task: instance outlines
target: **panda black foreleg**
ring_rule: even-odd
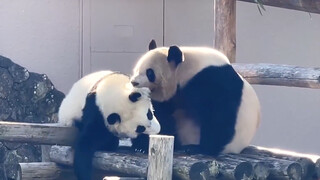
[[[90,180],[92,173],[92,161],[95,151],[107,148],[109,150],[113,150],[118,147],[119,139],[110,132],[108,130],[105,125],[103,116],[98,108],[95,103],[95,94],[89,94],[86,100],[85,106],[83,110],[83,115],[80,122],[76,127],[79,129],[79,133],[77,135],[74,147],[74,169],[78,180]]]
[[[84,135],[79,135],[79,138],[78,136],[77,141],[74,148],[74,170],[78,180],[89,180],[91,179],[92,169],[92,159],[95,151],[91,146],[90,140],[82,136]]]

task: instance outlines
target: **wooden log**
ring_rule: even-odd
[[[219,172],[222,176],[222,179],[234,179],[238,180],[245,179],[249,180],[254,178],[253,170],[253,166],[251,162],[245,160],[233,158],[228,157],[230,156],[222,155],[221,155],[216,158],[217,162],[218,160],[219,168]]]
[[[38,179],[45,180],[43,179],[50,180],[58,180],[56,179],[63,180],[76,180],[75,175],[74,177],[73,169],[69,167],[64,167],[52,162],[46,162],[38,163],[40,162],[37,162],[33,163],[19,163],[17,175],[16,180],[31,180]]]
[[[199,159],[192,157],[194,156],[190,156],[183,154],[176,153],[174,154],[173,167],[173,179],[188,180],[188,179],[193,180],[200,180],[211,179],[217,177],[219,174],[219,165],[215,160],[209,159]]]
[[[72,127],[62,127],[55,124],[46,124],[24,123],[20,123],[8,122],[0,121],[0,141],[18,142],[23,143],[31,143],[51,145],[57,144],[62,145],[72,145],[76,135],[77,129]]]
[[[149,160],[147,179],[158,180],[171,180],[172,178],[173,155],[174,136],[154,135],[150,135],[149,145],[149,149],[148,162]]]
[[[60,165],[56,163],[52,162],[34,162],[30,163],[19,163],[17,169],[17,171],[15,179],[18,180],[77,180],[76,176],[75,176],[73,168],[69,166]],[[95,171],[92,179],[103,179],[106,175],[107,174],[100,171]]]
[[[232,65],[238,73],[242,75],[248,82],[252,84],[269,85],[285,86],[292,87],[300,87],[309,88],[320,89],[320,68],[310,68],[302,67],[287,65],[265,64],[239,64],[237,63]]]
[[[132,154],[115,152],[111,153],[111,152],[105,153],[99,152],[95,154],[93,164],[94,168],[102,170],[107,173],[120,174],[125,176],[142,177],[147,177],[147,171],[148,159],[145,154],[136,153]],[[225,172],[227,168],[226,163],[222,163],[218,164],[212,157],[209,159],[194,158],[193,156],[175,155],[173,163],[173,175],[174,179],[187,180],[199,180],[203,179],[214,178],[220,175],[218,168],[223,166],[225,175],[228,172],[232,173],[231,168],[229,171]],[[70,147],[63,146],[52,146],[50,157],[51,161],[56,162],[60,164],[67,165],[71,166],[73,161],[73,152]],[[228,175],[231,177],[233,175]]]
[[[277,7],[295,10],[303,11],[311,13],[315,13],[319,14],[320,12],[320,1],[316,0],[284,0],[286,1],[278,0],[261,0],[262,4],[264,5]],[[253,3],[256,3],[256,1],[254,0],[238,0],[241,1]]]
[[[302,179],[303,174],[302,173],[302,166],[298,163],[294,161],[286,160],[282,159],[278,159],[270,157],[261,156],[246,154],[237,155],[233,154],[229,154],[224,156],[230,156],[228,157],[233,158],[254,163],[263,163],[268,169],[268,178],[275,178],[275,177],[283,179],[290,179],[295,180]]]
[[[301,165],[302,169],[302,178],[305,179],[309,179],[313,176],[315,175],[315,162],[320,159],[320,156],[316,155],[305,154],[293,152],[291,151],[286,151],[277,149],[258,147],[254,146],[250,146],[246,148],[241,152],[242,154],[257,155],[255,156],[270,158],[270,157],[280,159],[292,161],[297,163]]]
[[[236,52],[236,1],[234,0],[214,0],[214,47],[222,52],[229,58],[230,62],[235,62]]]
[[[41,145],[41,154],[42,162],[50,162],[50,155],[51,145]]]
[[[303,177],[303,169],[300,163],[289,158],[283,159],[276,157],[269,157],[262,154],[261,155],[245,154],[236,155],[230,154],[222,155],[216,158],[202,155],[187,155],[175,152],[173,162],[173,178],[175,179],[188,180],[221,179],[298,179]],[[93,161],[95,168],[102,170],[107,173],[120,174],[124,176],[141,177],[147,177],[147,168],[148,160],[146,155],[138,153],[133,154],[116,152],[109,152],[107,153],[97,152]],[[72,151],[70,147],[53,146],[50,155],[52,161],[67,165],[72,165]],[[319,160],[314,171],[320,173],[320,160]],[[313,177],[316,177],[317,173],[313,172]]]

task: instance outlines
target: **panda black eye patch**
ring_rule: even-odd
[[[154,82],[156,78],[155,74],[153,69],[150,68],[146,70],[146,74],[148,79],[150,82]]]
[[[142,133],[147,129],[143,126],[139,125],[138,127],[137,125],[136,132],[138,133]]]
[[[153,117],[152,113],[150,109],[148,109],[148,111],[147,116],[148,120],[152,120],[153,118]]]
[[[121,118],[120,118],[119,114],[115,113],[111,113],[113,114],[110,114],[107,118],[108,123],[111,125],[115,124],[117,122],[121,123],[119,122],[121,122]]]
[[[134,92],[130,94],[129,97],[129,98],[131,102],[135,102],[138,101],[141,96],[141,94],[137,92]]]

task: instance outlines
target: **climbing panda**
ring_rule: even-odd
[[[251,85],[236,72],[230,64],[226,56],[214,49],[202,47],[180,47],[176,46],[156,48],[154,40],[149,45],[150,51],[144,54],[138,61],[135,67],[131,81],[135,87],[148,87],[151,91],[151,97],[156,116],[161,125],[161,130],[160,134],[175,135],[175,150],[183,150],[189,153],[201,153],[215,156],[221,153],[239,153],[244,147],[248,146],[255,134],[260,121],[260,104],[256,94]],[[147,149],[148,145],[146,136],[140,136],[132,142],[136,149]]]
[[[135,138],[140,134],[157,134],[160,130],[160,124],[154,116],[150,98],[149,99],[150,91],[148,88],[139,88],[133,87],[128,76],[120,73],[108,71],[99,71],[85,76],[74,84],[60,106],[58,116],[60,125],[67,126],[75,126],[79,129],[74,146],[74,166],[75,172],[79,180],[87,180],[91,179],[92,163],[92,159],[95,151],[100,150],[115,150],[119,144],[119,138],[126,137]]]

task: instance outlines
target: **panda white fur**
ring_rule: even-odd
[[[230,64],[226,56],[216,50],[210,48],[196,47],[182,47],[172,46],[169,48],[165,47],[157,48],[149,51],[139,59],[134,69],[134,74],[131,79],[133,85],[137,87],[149,87],[151,90],[151,97],[155,111],[155,115],[161,124],[161,130],[160,134],[165,134],[174,135],[177,143],[176,149],[183,147],[187,147],[185,150],[191,153],[202,153],[212,155],[217,155],[222,152],[225,153],[239,153],[244,147],[248,146],[255,134],[257,128],[260,122],[260,104],[256,94],[252,86],[235,71]],[[143,148],[143,145],[147,143],[144,138],[137,137],[133,145],[137,148]]]
[[[91,163],[94,152],[98,150],[115,150],[119,144],[119,138],[124,137],[135,138],[139,134],[157,134],[160,130],[160,124],[154,116],[150,98],[150,90],[147,88],[136,88],[131,85],[129,76],[119,73],[108,71],[99,71],[85,76],[74,84],[60,106],[58,115],[60,124],[66,126],[76,126],[79,130],[74,147],[74,166],[75,172],[79,180],[85,179],[86,180],[91,179]]]

